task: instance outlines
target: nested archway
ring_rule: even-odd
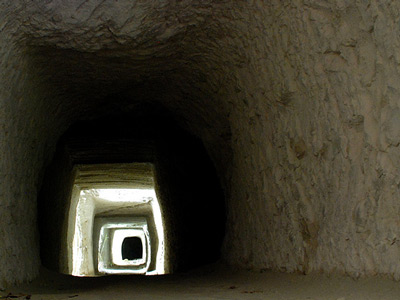
[[[72,188],[74,184],[95,186],[100,179],[102,188],[111,188],[120,183],[125,187],[145,184],[150,173],[152,177],[150,181],[157,195],[164,220],[165,240],[165,251],[167,258],[167,272],[189,269],[219,259],[225,228],[226,217],[224,197],[215,169],[202,144],[198,139],[181,129],[165,110],[156,109],[152,106],[141,110],[140,114],[136,113],[108,117],[77,123],[67,131],[59,143],[55,157],[47,173],[40,197],[39,214],[39,222],[41,229],[42,259],[45,266],[67,273],[71,273],[71,261],[66,261],[62,254],[69,251],[64,247],[73,248],[70,241],[66,241],[62,238],[72,223],[68,214],[75,209],[76,205],[71,204],[70,199],[78,199]],[[151,165],[151,172],[117,173],[123,164],[130,166]],[[129,212],[121,207],[118,216],[129,213],[143,217],[144,211],[133,209]],[[87,171],[77,178],[77,168],[92,168],[92,173]],[[94,212],[98,205],[92,207]],[[96,274],[88,270],[89,274]]]

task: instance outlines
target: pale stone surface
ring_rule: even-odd
[[[37,274],[39,266],[35,203],[43,172],[57,140],[66,128],[80,118],[133,110],[136,104],[145,101],[161,103],[172,111],[181,124],[202,139],[217,167],[227,197],[228,217],[224,256],[230,263],[247,267],[306,272],[317,271],[346,273],[354,276],[384,274],[400,279],[400,180],[398,147],[400,143],[399,32],[400,2],[337,0],[333,1],[308,0],[304,1],[127,1],[2,0],[0,4],[0,234],[0,281],[16,282],[31,279]]]

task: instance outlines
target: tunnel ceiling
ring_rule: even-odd
[[[103,1],[18,0],[0,2],[0,168],[2,179],[0,183],[0,236],[4,236],[4,247],[0,247],[0,279],[10,282],[33,278],[39,269],[39,250],[36,226],[36,196],[59,137],[78,120],[135,111],[144,102],[165,107],[180,125],[202,140],[215,165],[227,199],[227,229],[222,258],[233,264],[251,268],[267,268],[308,273],[313,271],[340,272],[354,276],[384,274],[400,279],[400,234],[398,230],[400,219],[398,156],[400,107],[400,57],[397,52],[400,47],[400,4],[395,1],[324,1],[316,0],[294,1],[210,1],[143,1],[109,0]]]
[[[243,61],[237,48],[221,43],[226,38],[221,29],[229,26],[230,31],[234,30],[222,15],[232,14],[223,2],[211,10],[212,2],[205,1],[194,6],[190,3],[168,1],[150,4],[145,2],[135,1],[128,4],[114,1],[99,3],[62,3],[37,1],[23,4],[24,13],[16,15],[16,19],[7,24],[14,35],[15,50],[25,57],[24,64],[29,83],[36,87],[43,109],[49,111],[60,128],[64,130],[78,119],[93,118],[105,114],[134,111],[138,103],[145,102],[156,102],[168,107],[185,128],[202,138],[221,145],[225,152],[229,149],[230,126],[228,120],[229,110],[226,104],[218,99],[226,76],[223,67]],[[18,3],[5,5],[5,13],[18,8]],[[15,22],[22,24],[18,28],[12,27]],[[208,147],[211,153],[219,150],[212,147]]]
[[[49,89],[59,98],[63,98],[58,109],[62,119],[67,110],[70,116],[65,122],[71,123],[74,119],[91,118],[104,114],[134,111],[137,105],[143,102],[160,103],[171,110],[182,125],[200,137],[213,140],[227,150],[229,146],[230,128],[227,119],[229,112],[228,106],[217,98],[225,77],[224,67],[243,61],[239,49],[223,43],[226,38],[225,32],[234,30],[223,16],[231,13],[222,1],[217,7],[207,0],[198,4],[169,1],[150,4],[145,2],[134,1],[129,4],[111,1],[103,4],[89,2],[71,5],[47,4],[38,1],[32,8],[32,15],[21,16],[21,22],[33,25],[24,27],[21,37],[21,44],[28,56],[29,67],[36,76],[40,74],[44,89]],[[49,24],[48,28],[37,27],[32,24]]]

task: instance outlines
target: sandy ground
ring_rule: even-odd
[[[400,299],[400,283],[389,279],[376,277],[355,280],[347,277],[337,276],[289,274],[266,271],[260,272],[233,269],[217,265],[213,265],[202,269],[183,274],[163,276],[113,276],[94,278],[79,278],[61,275],[44,270],[41,276],[31,284],[9,288],[0,292],[2,299],[96,299],[231,299],[270,299],[333,300],[367,299],[386,300]]]

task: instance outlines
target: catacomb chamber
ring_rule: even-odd
[[[398,146],[400,142],[399,39],[399,18],[400,4],[396,1],[207,1],[29,1],[2,1],[0,12],[0,200],[0,234],[3,238],[0,250],[0,283],[29,280],[37,276],[41,263],[62,271],[69,268],[58,258],[64,247],[55,236],[64,236],[65,198],[74,182],[70,170],[76,164],[156,162],[157,173],[169,183],[160,186],[181,186],[180,181],[166,175],[173,169],[175,173],[186,174],[185,167],[194,163],[184,143],[172,150],[182,139],[164,139],[152,160],[142,154],[155,149],[152,141],[135,142],[128,131],[154,122],[154,118],[144,118],[140,124],[119,127],[118,139],[98,138],[98,124],[80,142],[56,149],[57,143],[68,129],[79,121],[91,121],[108,116],[124,116],[137,113],[142,104],[166,107],[179,126],[198,138],[213,162],[226,198],[226,227],[221,256],[231,264],[253,269],[266,268],[288,272],[337,272],[354,276],[383,274],[400,279],[400,203]],[[171,239],[182,237],[188,242],[172,251],[182,260],[174,266],[185,268],[198,248],[194,236],[203,233],[201,227],[189,231],[175,223],[172,213],[185,223],[202,223],[202,217],[190,218],[186,211],[200,209],[191,203],[169,199],[191,198],[204,189],[196,187],[183,192],[175,188],[159,191],[166,222],[178,233],[169,232]],[[200,201],[203,215],[213,214],[214,200],[206,204]],[[208,249],[194,255],[201,260]],[[131,149],[129,156],[121,149]],[[57,163],[51,163],[54,152]]]

